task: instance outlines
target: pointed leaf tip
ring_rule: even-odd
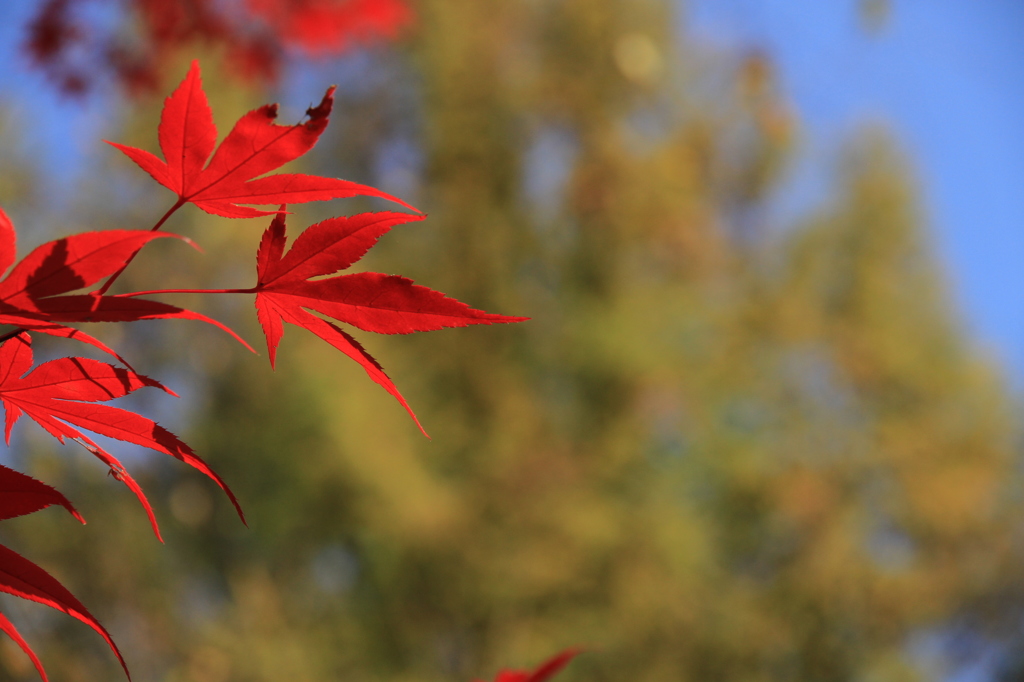
[[[127,666],[119,650],[108,632],[77,598],[46,571],[7,547],[0,545],[0,591],[59,610],[75,618],[89,626],[103,638],[117,658],[129,680],[131,679]],[[0,627],[9,635],[14,636],[7,627]]]

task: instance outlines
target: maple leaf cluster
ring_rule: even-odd
[[[76,95],[89,89],[97,72],[111,72],[130,92],[153,91],[159,86],[161,68],[179,48],[198,42],[224,48],[228,62],[239,75],[250,80],[275,81],[286,54],[292,51],[309,57],[339,54],[354,45],[393,40],[412,22],[412,12],[406,0],[247,0],[231,4],[216,0],[128,0],[122,3],[135,18],[139,33],[135,40],[126,41],[115,29],[101,25],[82,10],[87,0],[44,0],[30,22],[24,47],[29,57],[62,91]]]
[[[422,213],[381,212],[331,218],[306,228],[287,246],[284,205],[364,195],[384,198],[416,212],[411,206],[372,187],[330,177],[271,172],[311,150],[326,127],[332,109],[334,88],[296,125],[276,124],[277,105],[263,106],[243,116],[220,144],[195,61],[184,80],[165,101],[157,134],[163,158],[141,149],[111,143],[176,196],[172,206],[150,230],[111,230],[78,234],[45,243],[17,262],[15,227],[0,208],[0,275],[0,322],[15,328],[0,337],[0,398],[5,410],[5,439],[24,415],[61,442],[73,441],[93,454],[138,498],[159,540],[160,526],[142,489],[118,459],[89,435],[97,434],[172,456],[205,474],[225,492],[244,523],[242,508],[226,483],[182,440],[149,418],[105,403],[147,387],[175,394],[158,381],[141,374],[103,342],[72,325],[77,323],[175,319],[199,321],[217,326],[248,346],[236,333],[207,316],[142,296],[183,292],[255,296],[256,314],[264,332],[272,368],[285,323],[305,328],[355,361],[405,408],[422,431],[418,418],[378,362],[337,322],[375,333],[400,334],[469,325],[518,322],[527,319],[484,312],[399,276],[373,273],[338,274],[360,259],[391,227],[424,219]],[[206,290],[158,290],[111,295],[106,292],[139,252],[155,239],[176,237],[160,230],[169,217],[189,202],[208,213],[229,218],[273,216],[257,251],[255,284],[250,288]],[[105,639],[128,674],[126,663],[106,630],[75,597],[38,565],[0,545],[0,591],[56,608],[88,624]],[[0,520],[28,514],[52,505],[61,505],[83,524],[84,520],[62,493],[22,473],[0,465]],[[80,357],[65,357],[35,365],[32,350],[33,334],[57,336],[88,344],[108,354],[117,364]],[[574,650],[560,654],[533,673],[507,671],[499,675],[500,682],[543,682],[576,655]],[[44,681],[47,677],[39,660],[11,622],[0,613],[0,628],[27,653]],[[281,205],[274,211],[252,206]]]

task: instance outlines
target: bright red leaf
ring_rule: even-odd
[[[81,444],[110,467],[114,477],[123,482],[134,492],[146,510],[156,535],[161,536],[151,508],[142,490],[117,459],[71,425],[108,437],[128,442],[170,455],[190,465],[214,480],[226,493],[244,522],[244,516],[235,496],[220,477],[182,441],[150,419],[123,409],[97,403],[119,398],[145,386],[168,390],[158,382],[133,371],[86,358],[62,358],[44,363],[34,368],[29,334],[22,333],[0,345],[0,396],[6,411],[5,437],[9,443],[11,428],[24,413],[63,443],[67,437]]]
[[[54,322],[58,321],[70,321],[58,315],[39,310],[38,301],[41,297],[51,296],[91,285],[116,271],[128,257],[154,238],[174,236],[166,233],[112,230],[107,232],[92,232],[48,242],[35,249],[11,270],[0,284],[0,324],[8,324],[50,335],[76,339],[94,346],[125,362],[112,349],[84,332]],[[16,260],[16,235],[10,219],[0,209],[0,274],[5,273]]]
[[[41,568],[0,544],[0,591],[44,604],[65,612],[88,624],[103,636],[124,666],[124,662],[116,647],[105,630],[77,599]],[[67,499],[55,489],[19,472],[0,465],[0,519],[7,519],[35,512],[54,504],[64,506],[79,522],[85,522]],[[29,657],[44,682],[48,680],[41,662],[14,626],[4,615],[0,613],[0,630],[10,636]]]
[[[198,62],[193,62],[188,74],[176,90],[166,99],[159,127],[159,142],[164,161],[144,150],[111,142],[161,184],[177,194],[179,204],[190,202],[210,213],[232,218],[241,218],[270,215],[274,212],[255,209],[240,204],[261,205],[318,201],[362,195],[380,197],[411,208],[400,200],[374,188],[341,179],[299,174],[277,174],[259,177],[301,156],[314,146],[327,125],[333,104],[334,87],[329,88],[320,104],[307,110],[308,121],[290,127],[274,124],[279,109],[276,104],[266,105],[244,115],[214,152],[217,133],[209,105],[202,87]]]
[[[174,394],[157,381],[125,368],[81,357],[66,357],[33,366],[30,331],[80,340],[123,360],[103,343],[64,322],[123,322],[150,319],[194,319],[228,328],[202,315],[164,303],[136,298],[146,292],[106,297],[107,290],[144,246],[154,239],[174,236],[158,231],[173,212],[189,201],[208,212],[232,218],[272,214],[247,205],[297,203],[360,195],[375,196],[406,204],[376,189],[338,179],[296,174],[265,175],[312,149],[326,126],[334,101],[331,87],[318,106],[307,109],[307,122],[292,126],[276,125],[277,105],[269,105],[245,114],[218,147],[216,130],[195,62],[183,82],[166,101],[158,132],[164,160],[138,149],[115,144],[159,182],[176,193],[179,201],[148,231],[113,230],[75,235],[44,244],[16,263],[16,235],[9,217],[0,209],[0,275],[9,270],[0,282],[0,323],[18,327],[0,338],[0,398],[5,410],[5,437],[9,444],[13,425],[25,414],[62,443],[71,438],[98,457],[140,500],[159,539],[160,534],[153,510],[140,486],[114,457],[82,431],[139,445],[178,458],[211,478],[224,490],[245,523],[240,506],[227,485],[181,440],[149,418],[104,403],[148,386]],[[471,325],[518,322],[529,318],[503,316],[479,310],[399,276],[368,272],[338,275],[358,260],[393,226],[423,219],[421,215],[385,212],[328,219],[305,230],[286,251],[285,213],[282,205],[263,237],[257,255],[257,285],[250,289],[152,291],[148,293],[255,293],[257,314],[265,333],[272,367],[285,322],[306,328],[360,364],[366,373],[399,401],[419,426],[416,416],[376,360],[332,320],[377,333],[400,334]],[[105,630],[74,597],[41,568],[0,545],[0,590],[62,610],[90,625],[105,638],[124,667],[124,661]],[[0,520],[28,514],[57,503],[82,520],[68,500],[51,487],[0,465]],[[329,17],[351,11],[382,26],[396,21],[394,13],[405,6],[398,0],[353,0],[343,8],[329,0],[298,0],[308,24],[294,28],[312,41]],[[558,672],[578,653],[568,649],[532,671],[502,671],[496,682],[544,682]],[[13,625],[0,613],[0,628],[25,651],[45,681],[43,666]],[[284,5],[276,0],[251,0],[269,11]],[[105,280],[105,284],[90,294],[72,293]]]
[[[500,672],[493,682],[544,682],[558,673],[575,657],[582,651],[574,648],[565,650],[546,661],[532,671],[506,670]]]
[[[48,242],[33,250],[15,266],[0,284],[0,300],[11,306],[30,306],[32,301],[90,286],[119,269],[128,258],[153,239],[176,236],[168,233],[144,231],[110,230],[101,232],[88,232]],[[13,231],[8,235],[0,229],[0,262],[10,265],[14,261],[15,243]]]
[[[65,322],[126,322],[159,319],[180,319],[202,321],[222,329],[249,350],[255,352],[248,343],[227,326],[204,315],[164,303],[142,299],[133,299],[120,296],[95,297],[90,295],[73,295],[47,298],[35,301],[35,313],[23,313],[27,320],[29,315],[34,314],[44,319]],[[30,330],[61,335],[43,328],[32,327],[30,321],[5,317],[0,313],[0,323],[17,324]],[[75,334],[67,336],[84,341],[82,332],[72,329]],[[88,337],[93,345],[100,343]]]
[[[48,678],[42,665],[40,660],[12,623],[0,612],[0,631],[2,631],[12,638],[19,647],[27,654],[43,682],[48,682]]]
[[[87,624],[102,636],[117,657],[130,680],[130,675],[120,652],[105,629],[73,595],[48,573],[38,566],[5,546],[0,545],[0,591],[28,600],[43,604],[63,612]],[[8,620],[0,614],[0,628],[15,640],[18,644],[30,657],[45,682],[47,678],[38,659]]]
[[[16,265],[0,283],[0,324],[7,324],[50,335],[75,339],[94,346],[127,364],[117,353],[85,332],[56,323],[61,322],[127,322],[148,319],[190,319],[210,323],[224,330],[248,348],[248,344],[227,327],[203,315],[154,301],[105,297],[56,295],[90,286],[118,271],[139,249],[154,239],[177,236],[167,232],[110,230],[79,234],[45,243],[32,251]],[[0,275],[14,263],[16,255],[16,238],[13,226],[7,215],[0,208]]]
[[[520,322],[529,318],[503,316],[474,309],[439,292],[417,285],[404,277],[374,273],[361,273],[314,279],[346,268],[358,260],[394,225],[424,219],[421,215],[381,212],[329,219],[309,227],[297,238],[289,251],[284,253],[286,240],[285,213],[279,213],[264,233],[257,256],[256,310],[266,336],[271,365],[275,362],[276,350],[283,333],[282,321],[306,328],[360,364],[370,377],[398,400],[422,429],[413,411],[380,366],[355,339],[335,325],[307,311],[312,310],[363,330],[386,334],[401,334],[480,324]]]

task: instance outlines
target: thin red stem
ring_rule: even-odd
[[[97,308],[101,297],[124,271],[140,251],[136,251],[132,256],[128,258],[124,265],[110,277],[100,290],[91,294],[95,297],[93,309]],[[150,231],[158,231],[171,215],[187,202],[183,199],[179,198],[177,202],[160,218]],[[16,336],[27,329],[21,327],[0,336],[0,344]],[[141,293],[162,293],[160,292],[142,292],[130,295],[141,295]],[[235,291],[230,291],[226,290],[222,293],[236,293]],[[196,292],[199,293],[218,293],[213,291],[208,292]],[[238,290],[237,293],[244,293],[242,290]]]
[[[96,299],[96,305],[98,305],[99,297],[103,296],[110,288],[113,284],[127,268],[138,254],[138,250],[128,258],[123,266],[111,276],[101,288],[92,294]],[[179,198],[175,204],[161,217],[150,231],[159,231],[164,223],[168,220],[170,216],[186,203],[185,199]]]
[[[112,297],[132,297],[148,295],[179,293],[214,294],[248,294],[257,293],[255,288],[247,289],[169,289],[134,292],[116,295]]]
[[[152,231],[158,231],[170,216],[177,210],[187,202],[184,198],[179,198],[177,202],[161,217],[151,230]]]

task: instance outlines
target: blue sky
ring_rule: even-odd
[[[34,0],[6,0],[0,3],[0,65],[0,102],[9,116],[4,134],[17,133],[15,144],[21,154],[38,162],[54,189],[48,196],[55,199],[57,209],[70,194],[77,174],[81,172],[89,155],[95,153],[98,140],[112,119],[112,110],[117,104],[101,97],[94,97],[82,100],[72,100],[59,94],[37,72],[32,70],[20,47],[24,39],[26,23],[39,4]],[[13,215],[21,233],[22,228],[31,229],[22,216]],[[10,159],[0,158],[0,164],[11,163]],[[10,140],[5,140],[5,149],[12,145]]]
[[[775,59],[784,90],[805,126],[801,161],[794,170],[792,199],[803,201],[826,187],[822,179],[843,138],[862,123],[883,121],[893,129],[915,167],[924,209],[951,282],[953,294],[962,316],[981,348],[1008,364],[1015,387],[1024,385],[1024,167],[1024,3],[1017,0],[891,0],[890,18],[879,32],[864,31],[857,0],[689,0],[683,13],[685,29],[699,40],[721,47],[761,48]]]

